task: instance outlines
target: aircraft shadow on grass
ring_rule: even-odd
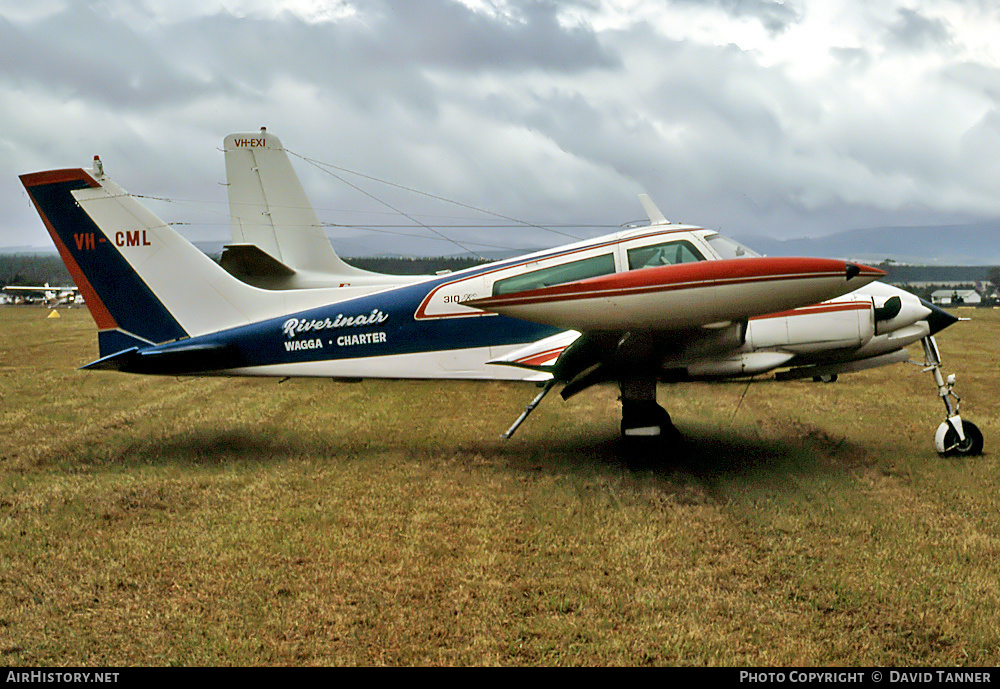
[[[614,429],[595,429],[573,438],[557,437],[543,443],[487,441],[415,449],[410,442],[373,435],[360,443],[356,437],[347,438],[328,432],[262,432],[260,428],[224,430],[208,429],[189,430],[170,437],[137,442],[118,453],[111,461],[125,465],[266,466],[289,461],[367,462],[393,455],[410,459],[496,466],[497,470],[537,474],[593,476],[608,472],[669,478],[672,483],[693,484],[712,490],[720,481],[741,480],[770,484],[781,483],[789,476],[847,472],[873,462],[862,446],[805,425],[787,438],[764,438],[747,429],[720,430],[712,426],[685,426],[685,436],[691,439],[683,450],[670,454],[636,455],[630,446],[625,446]]]

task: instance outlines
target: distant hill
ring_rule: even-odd
[[[851,230],[820,237],[781,240],[763,236],[736,236],[737,239],[756,251],[773,256],[811,256],[852,259],[876,264],[888,259],[903,263],[923,265],[960,266],[1000,265],[1000,220],[983,223],[951,226],[891,227]]]
[[[931,266],[895,265],[882,263],[877,266],[889,274],[883,281],[895,284],[945,284],[958,283],[969,284],[989,281],[987,274],[992,266]]]
[[[888,259],[901,265],[881,266],[890,272],[888,281],[896,283],[968,283],[985,281],[988,267],[1000,265],[1000,221],[964,225],[911,227],[890,227],[850,230],[826,236],[783,240],[764,236],[734,235],[741,241],[756,251],[772,256],[812,256],[850,259],[880,266]],[[69,277],[58,258],[54,247],[0,247],[0,284],[12,284],[17,282],[68,283]],[[348,262],[369,270],[399,274],[426,274],[445,269],[456,270],[487,260],[498,260],[519,252],[494,252],[483,252],[482,259],[467,257],[403,257],[353,258],[345,256]],[[221,255],[224,241],[202,241],[195,244],[204,252],[216,259]]]
[[[448,261],[470,261],[469,265],[498,260],[538,250],[545,247],[521,251],[480,251],[478,256],[456,255],[442,257],[438,256],[406,256],[398,254],[387,256],[353,256],[338,250],[338,254],[345,260],[353,265],[371,270],[367,265],[361,265],[358,261],[364,262],[384,258],[396,259],[402,262],[411,260],[420,261],[428,260],[435,261],[442,258]],[[194,241],[194,245],[206,254],[217,259],[223,254],[224,247],[229,241],[210,241]],[[0,253],[6,253],[6,250],[0,249]],[[402,270],[410,270],[405,265]],[[412,274],[403,272],[399,274]]]
[[[887,259],[901,263],[917,265],[960,266],[1000,265],[1000,220],[988,222],[960,225],[908,227],[887,227],[849,230],[825,236],[783,239],[760,235],[733,233],[734,237],[756,251],[772,256],[812,256],[853,259],[877,265]],[[6,247],[0,248],[0,254],[55,253],[54,247]],[[207,255],[218,257],[222,252],[225,240],[194,242]],[[490,251],[480,252],[484,259],[495,260],[530,251]]]

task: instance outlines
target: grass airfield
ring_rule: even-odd
[[[662,386],[659,397],[689,441],[688,453],[652,471],[630,471],[618,448],[619,409],[614,388],[594,388],[568,401],[549,397],[509,442],[497,439],[535,393],[534,387],[501,383],[218,379],[157,378],[75,370],[97,356],[95,328],[85,309],[60,310],[61,319],[47,319],[44,308],[0,307],[0,664],[12,666],[89,665],[679,665],[1000,666],[1000,422],[997,417],[1000,311],[974,310],[938,337],[946,373],[956,373],[965,416],[979,425],[987,439],[984,457],[942,460],[933,450],[933,432],[945,415],[929,374],[909,364],[842,376],[836,384],[759,382]]]

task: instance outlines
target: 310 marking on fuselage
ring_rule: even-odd
[[[477,293],[468,293],[463,295],[461,294],[443,295],[443,302],[446,304],[459,304],[464,301],[468,301],[478,297]]]

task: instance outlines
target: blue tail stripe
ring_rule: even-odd
[[[73,198],[71,191],[88,187],[82,179],[31,186],[29,190],[41,213],[45,216],[92,286],[121,330],[147,342],[161,343],[187,337],[185,331],[116,249],[111,239],[107,237]],[[105,350],[104,345],[119,346],[110,337],[101,341],[101,356],[114,352]],[[134,342],[126,346],[135,346]]]

